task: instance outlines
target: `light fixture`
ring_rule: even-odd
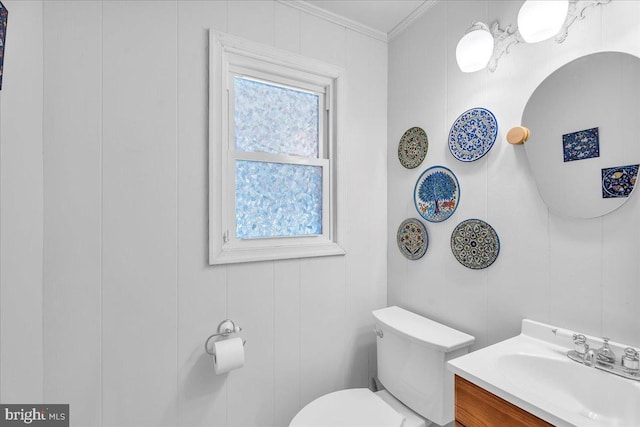
[[[456,60],[462,72],[474,72],[485,68],[489,62],[494,50],[494,38],[486,24],[480,22],[476,22],[471,26],[457,44],[456,51]]]
[[[585,18],[585,9],[606,4],[612,0],[525,0],[518,14],[518,28],[512,28],[510,24],[503,29],[496,20],[490,27],[481,22],[474,22],[458,43],[456,50],[456,58],[460,69],[464,72],[471,72],[478,71],[486,67],[493,72],[497,67],[498,61],[504,53],[508,53],[511,46],[521,43],[534,43],[554,37],[557,43],[562,43],[567,37],[569,28],[576,20]]]
[[[525,42],[530,43],[536,43],[548,39],[557,35],[565,22],[569,6],[569,0],[526,0],[519,10],[517,21],[518,29]]]

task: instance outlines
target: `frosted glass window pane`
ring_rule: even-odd
[[[238,239],[315,235],[322,233],[322,168],[318,166],[297,165],[248,161],[236,161],[236,235]]]
[[[234,81],[234,118],[235,146],[237,151],[262,152],[318,158],[319,124],[319,96],[315,94],[268,84],[235,76]]]

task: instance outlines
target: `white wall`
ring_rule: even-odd
[[[70,403],[72,426],[214,426],[286,425],[299,408],[321,394],[346,387],[367,386],[376,364],[370,312],[386,303],[386,126],[387,44],[274,1],[5,1],[9,14],[4,84],[0,96],[0,400],[4,403]],[[210,267],[207,263],[207,28],[230,33],[344,67],[348,81],[344,146],[347,181],[346,256]],[[225,376],[215,376],[202,343],[227,316],[241,325],[246,343],[246,366]]]
[[[586,20],[574,23],[564,44],[548,41],[537,44],[516,46],[500,60],[496,72],[483,71],[470,74],[460,73],[455,61],[455,45],[474,19],[490,23],[498,19],[502,25],[515,24],[521,1],[474,1],[440,1],[389,44],[388,173],[388,302],[406,307],[472,334],[477,338],[474,348],[479,348],[518,334],[522,318],[529,318],[640,346],[640,319],[636,313],[640,298],[640,256],[636,246],[640,236],[640,196],[636,194],[619,210],[600,218],[589,220],[566,219],[549,212],[539,195],[522,146],[512,146],[506,142],[506,131],[518,125],[529,96],[541,81],[554,70],[573,59],[596,51],[619,50],[640,56],[640,2],[613,0],[609,5],[588,10]],[[443,223],[427,223],[430,244],[424,259],[408,262],[398,251],[394,239],[398,224],[407,217],[418,217],[412,200],[415,181],[423,170],[432,165],[445,165],[456,173],[461,185],[461,203],[452,217]],[[497,141],[488,155],[472,163],[459,162],[449,153],[447,142],[449,129],[459,114],[471,107],[488,107],[496,116],[500,127]],[[460,265],[452,255],[449,241],[452,230],[462,220],[475,217],[484,219],[496,229],[501,241],[501,252],[496,262],[486,270],[474,271]],[[397,160],[397,144],[404,131],[411,126],[422,126],[429,136],[430,146],[425,162],[415,170],[404,169]]]
[[[5,56],[13,56],[16,61],[5,60],[3,86],[0,92],[0,348],[0,402],[40,400],[43,394],[43,330],[42,326],[43,226],[43,48],[42,44],[43,26],[42,4],[28,2],[2,2],[19,17],[10,37],[16,41],[5,50]],[[17,80],[9,77],[9,73],[20,76]]]

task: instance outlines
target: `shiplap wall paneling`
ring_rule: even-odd
[[[43,298],[42,294],[43,256],[42,252],[43,232],[43,53],[43,1],[5,1],[5,5],[11,12],[5,54],[3,85],[0,95],[0,313],[0,373],[1,377],[0,398],[3,403],[41,402],[43,398]]]
[[[259,262],[245,265],[234,264],[227,267],[228,281],[228,313],[230,318],[237,322],[243,329],[241,337],[248,342],[245,347],[245,363],[243,367],[227,374],[228,406],[228,426],[271,426],[274,422],[274,262]]]
[[[451,54],[451,45],[457,43],[458,36],[468,28],[468,22],[478,19],[484,22],[488,19],[486,5],[481,2],[466,0],[454,8],[446,2],[448,19],[446,27],[447,53],[445,61],[447,72],[446,78],[447,90],[447,128],[439,149],[443,151],[445,166],[450,167],[458,177],[460,188],[460,202],[456,211],[443,225],[442,229],[446,230],[442,247],[446,254],[443,265],[445,269],[446,296],[449,308],[452,301],[457,301],[459,305],[455,320],[451,326],[464,330],[477,338],[472,347],[478,348],[486,345],[488,311],[487,306],[488,270],[474,271],[463,266],[452,256],[449,243],[451,233],[457,224],[468,218],[479,218],[491,223],[491,219],[487,217],[487,169],[492,160],[492,151],[488,152],[482,159],[474,162],[461,162],[452,156],[448,148],[448,136],[451,126],[463,111],[476,107],[492,108],[486,103],[490,102],[486,89],[486,77],[481,73],[466,74],[458,72],[455,56]],[[459,19],[450,19],[451,13],[460,13]],[[429,86],[434,82],[427,82]]]
[[[389,119],[389,228],[396,227],[406,214],[398,207],[406,204],[406,197],[390,189],[412,188],[416,177],[396,165],[395,152],[400,133],[410,125],[442,120],[445,112],[444,131],[428,132],[431,143],[426,166],[442,162],[457,174],[461,187],[461,204],[452,218],[440,224],[428,224],[431,244],[425,259],[418,262],[407,262],[395,253],[395,242],[388,242],[389,304],[401,304],[476,336],[476,348],[516,335],[519,331],[522,318],[529,318],[637,344],[640,328],[632,308],[639,298],[637,252],[635,248],[640,226],[636,220],[638,203],[631,200],[617,211],[600,218],[588,220],[563,218],[547,208],[539,195],[523,147],[510,146],[504,139],[509,128],[520,124],[522,112],[531,93],[546,76],[564,64],[578,57],[603,50],[616,50],[639,55],[637,19],[640,15],[640,5],[630,1],[617,1],[588,11],[586,18],[572,26],[567,40],[562,45],[551,41],[519,45],[501,58],[495,72],[462,73],[455,63],[455,45],[472,20],[499,21],[506,24],[516,21],[519,5],[516,1],[438,2],[390,44]],[[457,117],[467,108],[485,106],[495,113],[499,124],[499,135],[490,153],[471,164],[463,164],[452,157],[446,145],[449,128]],[[449,249],[450,232],[457,223],[469,217],[479,217],[488,221],[497,231],[501,241],[501,253],[495,264],[483,271],[471,271],[457,264]],[[425,36],[430,29],[437,29],[439,24],[447,35],[444,39]],[[427,97],[426,93],[434,93],[446,86],[443,96]],[[424,50],[434,53],[426,68]],[[427,104],[440,105],[433,110],[424,109]]]
[[[604,217],[602,223],[603,246],[602,251],[602,336],[615,337],[620,342],[634,344],[640,347],[640,322],[637,315],[637,307],[640,302],[640,264],[637,250],[619,250],[623,248],[635,248],[640,240],[640,222],[637,217],[640,210],[640,192],[634,192],[633,196],[619,209]],[[601,48],[605,51],[620,51],[629,53],[640,57],[640,28],[637,24],[640,19],[640,2],[626,1],[623,7],[603,7],[601,12],[602,28]]]
[[[343,175],[346,180],[346,197],[358,210],[358,215],[348,215],[346,247],[351,257],[345,267],[345,295],[346,323],[352,327],[345,331],[345,387],[360,387],[369,383],[370,378],[376,374],[375,336],[371,327],[373,320],[370,307],[382,307],[386,302],[386,281],[382,272],[386,267],[386,244],[389,233],[377,231],[385,227],[387,214],[382,208],[387,202],[376,197],[377,191],[387,186],[387,159],[383,150],[363,150],[361,145],[345,143],[343,153],[348,162],[356,162],[367,166],[372,173],[356,173]],[[372,69],[385,69],[387,62],[387,45],[352,31],[346,31],[345,68],[352,75],[361,77],[348,80],[349,101],[345,107],[350,118],[350,126],[346,126],[343,141],[363,140],[369,141],[386,132],[385,122],[372,122],[371,117],[386,116],[386,91],[371,90],[386,86],[386,77],[378,73],[368,73]]]
[[[301,315],[300,296],[301,260],[287,260],[276,263],[274,267],[274,334],[274,420],[276,426],[286,426],[298,411],[300,407],[301,383],[301,332],[300,323]]]
[[[301,318],[300,323],[300,353],[301,405],[305,405],[323,394],[343,388],[345,373],[344,356],[347,344],[345,333],[341,332],[346,324],[345,301],[345,257],[327,257],[323,259],[313,258],[301,260],[300,307]]]
[[[179,425],[184,427],[209,426],[222,426],[227,424],[227,377],[214,375],[211,356],[204,353],[203,344],[206,337],[215,332],[219,322],[227,318],[226,266],[208,266],[208,33],[210,28],[226,32],[227,2],[209,2],[197,1],[178,1],[178,223],[178,321]]]
[[[177,421],[177,159],[177,2],[114,2],[103,2],[103,273],[103,421],[104,425],[175,426]]]
[[[44,227],[44,392],[45,402],[63,402],[71,405],[74,425],[99,426],[101,419],[101,232],[101,78],[102,74],[101,41],[101,5],[97,2],[47,1],[44,5]]]
[[[395,194],[394,203],[388,203],[387,210],[387,231],[388,235],[387,262],[387,301],[409,301],[406,297],[409,261],[399,252],[395,239],[398,226],[406,217],[418,215],[413,206],[413,197],[403,177],[408,172],[400,163],[397,157],[397,145],[404,132],[412,126],[421,126],[427,132],[429,137],[433,137],[433,125],[427,126],[423,121],[416,121],[408,115],[409,107],[406,101],[409,97],[409,87],[407,83],[409,72],[409,44],[406,40],[408,36],[408,32],[403,32],[389,42],[388,55],[388,63],[397,65],[388,67],[388,89],[387,112],[388,128],[387,141],[387,188],[388,194]],[[436,68],[431,66],[427,71]]]
[[[379,172],[386,161],[386,93],[368,88],[386,86],[386,44],[279,2],[165,1],[43,1],[8,2],[11,33],[18,41],[8,44],[4,88],[0,96],[0,246],[2,250],[0,399],[5,402],[68,401],[72,406],[73,424],[92,426],[138,426],[267,425],[286,426],[301,406],[322,394],[349,386],[366,386],[375,366],[370,310],[384,306],[386,293],[386,181],[382,173],[367,181],[369,163]],[[344,195],[346,240],[353,239],[346,256],[212,267],[207,264],[208,200],[208,31],[212,28],[344,67],[353,84],[353,94],[344,91],[345,131],[339,135],[344,151],[340,163],[351,199]],[[226,375],[214,376],[211,357],[204,353],[203,342],[227,316],[243,327],[242,337],[247,340],[245,367]],[[19,310],[15,301],[29,300],[32,304]]]

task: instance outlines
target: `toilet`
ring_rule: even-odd
[[[426,427],[434,423],[442,426],[454,420],[454,403],[453,374],[446,369],[446,362],[467,353],[470,345],[475,341],[474,337],[396,306],[373,311],[377,340],[378,378],[384,387],[383,391],[373,392],[366,388],[347,389],[327,394],[316,399],[300,410],[288,427],[331,427],[338,426],[361,427]]]

